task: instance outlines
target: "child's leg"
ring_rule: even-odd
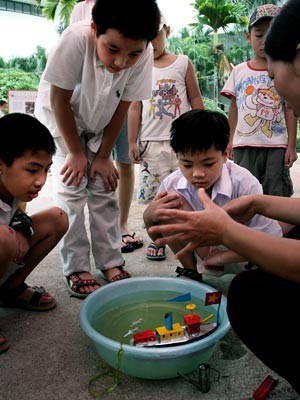
[[[90,181],[88,187],[90,194],[88,198],[88,205],[90,220],[90,226],[92,249],[96,268],[102,271],[108,281],[113,281],[130,277],[129,273],[123,269],[124,263],[124,259],[121,253],[121,232],[119,224],[119,213],[118,202],[116,192],[107,192],[104,187],[103,181],[100,176],[96,176],[96,180],[93,182]]]
[[[63,142],[62,138],[56,138],[55,142],[58,150],[53,158],[54,163],[51,169],[53,177],[53,190],[55,194],[55,203],[60,207],[66,211],[69,219],[69,228],[60,243],[60,253],[64,276],[69,276],[74,273],[80,273],[84,271],[88,273],[91,279],[90,272],[91,268],[90,263],[90,245],[86,230],[84,209],[87,201],[88,192],[87,191],[87,178],[83,177],[81,184],[77,187],[73,185],[68,186],[62,182],[62,178],[60,172],[64,164],[67,151]],[[89,279],[83,276],[82,279]]]
[[[122,235],[122,252],[128,252],[143,246],[143,240],[135,236],[130,231],[128,225],[129,214],[134,190],[135,175],[134,172],[134,165],[129,156],[129,150],[127,126],[127,119],[123,126],[120,134],[115,144],[113,151],[113,156],[119,175],[118,192],[117,190],[118,195],[120,214],[120,227]]]
[[[6,225],[0,225],[0,246],[1,250],[0,255],[0,281],[7,269],[8,264],[12,261],[16,253],[16,234],[14,230],[8,226]]]
[[[33,236],[28,238],[28,242],[30,248],[23,260],[24,266],[11,275],[1,287],[2,292],[8,292],[21,286],[25,281],[28,276],[33,270],[49,253],[56,245],[65,233],[68,227],[68,220],[66,214],[60,209],[54,206],[53,208],[40,212],[32,216],[32,224],[34,232]],[[19,300],[26,300],[31,297],[34,290],[30,288],[28,288],[21,293],[17,298]],[[41,303],[49,303],[53,301],[53,297],[46,293],[42,297]]]

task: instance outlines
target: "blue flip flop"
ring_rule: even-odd
[[[151,255],[147,253],[146,256],[147,259],[154,261],[161,261],[166,259],[166,250],[165,252],[166,247],[165,245],[161,246],[158,247],[155,243],[151,242],[148,247],[148,249],[150,248],[155,250],[156,251],[156,255]],[[161,255],[158,255],[158,253],[161,248],[163,251]]]

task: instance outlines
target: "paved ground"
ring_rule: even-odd
[[[1,328],[10,340],[11,347],[8,352],[0,356],[0,400],[88,400],[93,398],[88,389],[89,381],[99,373],[100,360],[91,341],[80,329],[78,315],[81,300],[69,297],[63,283],[58,252],[55,248],[31,276],[28,283],[45,286],[49,292],[55,295],[58,303],[57,308],[47,313],[36,313],[13,309],[0,309]],[[141,380],[122,374],[121,384],[110,394],[101,398],[115,400],[155,399],[174,400],[198,399],[213,400],[247,400],[252,398],[252,393],[268,373],[275,375],[264,366],[243,346],[231,330],[220,343],[210,363],[212,367],[220,372],[220,380],[211,382],[211,390],[206,394],[202,394],[197,388],[179,378],[161,381]],[[166,260],[158,263],[147,261],[144,248],[126,255],[126,264],[134,276],[159,276],[174,275],[176,261],[168,250]],[[131,228],[142,236],[146,244],[150,241],[142,227],[142,214],[144,207],[133,202],[131,210]],[[269,398],[279,400],[299,399],[287,383],[280,379],[278,386]],[[51,205],[51,177],[40,197],[30,205],[29,212]],[[300,162],[291,169],[296,194],[300,195]],[[231,275],[217,280],[207,282],[226,291]],[[112,384],[105,377],[97,381],[96,389],[101,391]],[[197,379],[195,372],[191,377]]]

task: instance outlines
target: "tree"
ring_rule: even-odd
[[[218,71],[220,56],[223,55],[223,45],[218,42],[218,31],[221,29],[226,32],[231,25],[234,24],[241,26],[246,26],[247,22],[246,11],[245,5],[241,2],[235,3],[228,0],[195,0],[193,6],[196,10],[198,14],[196,18],[197,18],[198,23],[208,26],[211,30],[213,34],[212,47],[212,53],[214,65],[214,104],[216,109],[217,107],[219,94]]]
[[[60,34],[69,24],[71,14],[74,7],[77,3],[77,0],[45,0],[42,12],[45,17],[50,20],[56,22],[58,28],[57,29]],[[34,0],[37,5],[41,7],[42,0]]]
[[[35,52],[31,56],[27,57],[14,57],[12,58],[6,63],[8,68],[13,68],[22,70],[26,72],[35,72],[40,76],[45,67],[47,60],[46,51],[43,47],[39,46],[37,46]]]

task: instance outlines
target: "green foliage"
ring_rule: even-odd
[[[5,61],[1,56],[0,59],[0,68],[6,68],[7,67],[7,63]]]
[[[8,98],[8,94],[9,90],[37,90],[39,81],[39,76],[35,73],[29,73],[15,68],[7,69],[0,68],[0,98]]]
[[[297,131],[296,146],[296,150],[299,154],[300,150],[300,122],[298,119],[297,127]]]
[[[195,0],[193,6],[196,10],[198,14],[197,18],[199,22],[212,28],[215,33],[221,28],[225,31],[227,29],[229,24],[239,24],[241,25],[245,23],[244,17],[246,13],[246,7],[242,2],[234,3],[227,0]]]
[[[205,97],[203,97],[203,100],[205,108],[206,109],[214,111],[215,110],[221,113],[227,117],[227,116],[226,112],[219,107],[215,108],[213,100]]]
[[[15,57],[11,58],[8,62],[4,62],[4,60],[0,58],[0,68],[17,69],[22,70],[26,72],[35,72],[40,76],[46,65],[47,59],[46,51],[42,46],[37,46],[35,52],[31,56],[27,57]]]
[[[77,3],[77,0],[45,0],[43,3],[43,15],[48,19],[56,22],[60,33],[69,25],[70,19],[71,14],[74,7]],[[32,0],[40,7],[42,0]]]

